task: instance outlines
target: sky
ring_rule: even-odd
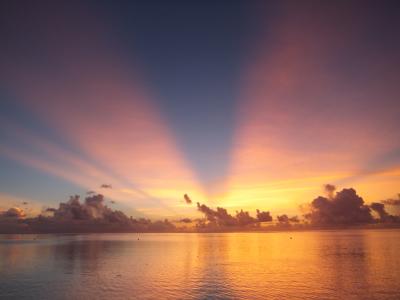
[[[400,70],[400,22],[398,4],[394,1],[85,1],[2,1],[0,5],[0,209],[28,202],[32,212],[57,205],[72,195],[94,191],[104,194],[118,208],[133,216],[164,217],[195,215],[196,208],[186,203],[183,195],[188,194],[193,201],[235,210],[242,208],[248,210],[262,209],[277,213],[299,213],[303,204],[309,202],[321,193],[323,184],[330,183],[342,188],[354,187],[366,202],[392,198],[400,191]]]

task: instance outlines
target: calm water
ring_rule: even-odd
[[[162,299],[400,299],[400,230],[356,230],[352,231],[333,231],[260,233],[194,234],[125,234],[62,235],[0,236],[0,299],[7,299]]]

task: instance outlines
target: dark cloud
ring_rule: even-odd
[[[99,187],[101,188],[110,189],[112,189],[112,185],[110,184],[103,184]]]
[[[216,221],[218,226],[223,226],[221,227],[228,226],[233,226],[237,225],[237,221],[233,216],[228,213],[226,209],[221,207],[217,207],[217,209],[215,213]]]
[[[150,222],[148,225],[148,231],[160,232],[167,231],[173,231],[177,228],[167,219],[163,220],[165,221],[160,221]]]
[[[187,204],[192,204],[192,201],[190,197],[186,194],[184,194],[184,199]]]
[[[386,199],[381,201],[381,203],[386,204],[384,205],[396,206],[400,206],[400,194],[398,194],[398,198],[396,199]]]
[[[385,221],[389,216],[385,209],[385,205],[381,203],[377,203],[375,202],[370,204],[370,208],[374,211],[379,215],[380,220]]]
[[[323,187],[325,192],[328,197],[328,198],[332,199],[334,197],[334,193],[336,190],[336,186],[331,184],[325,184]]]
[[[189,218],[184,218],[182,219],[181,219],[177,222],[184,223],[192,223],[192,220]]]
[[[203,204],[197,203],[197,207],[199,211],[203,213],[208,221],[217,226],[233,226],[237,225],[237,221],[236,220],[233,216],[228,213],[226,209],[219,207],[218,206],[216,210],[214,210]]]
[[[241,210],[236,213],[236,218],[238,227],[239,226],[245,226],[253,224],[258,222],[258,220],[257,219],[250,216],[249,212]]]
[[[311,212],[304,216],[313,224],[320,225],[356,224],[365,223],[371,223],[373,220],[370,208],[366,205],[364,205],[364,200],[358,195],[354,189],[350,188],[338,192],[330,198],[320,196],[313,200],[311,204]]]
[[[282,215],[278,216],[277,215],[277,220],[278,222],[283,224],[298,223],[300,222],[299,218],[297,216],[289,217],[285,214]]]
[[[23,201],[25,202],[22,202],[23,205],[28,205],[30,203]]]
[[[400,216],[394,215],[389,214],[386,210],[385,208],[385,204],[381,203],[373,202],[375,203],[371,203],[370,208],[374,211],[379,215],[379,220],[380,222],[391,223],[400,223]]]
[[[22,209],[18,207],[12,207],[5,211],[1,212],[0,213],[0,218],[4,218],[19,219],[24,219],[26,216],[26,214],[23,209]]]
[[[277,217],[277,221],[281,223],[288,223],[289,221],[289,217],[285,214],[281,215],[278,215]]]
[[[0,212],[0,233],[68,233],[91,232],[161,232],[181,230],[215,231],[254,230],[260,227],[262,222],[271,222],[273,219],[269,211],[261,211],[257,209],[255,218],[248,212],[243,210],[237,211],[235,215],[230,214],[225,208],[219,207],[213,209],[204,204],[197,203],[197,210],[204,214],[204,218],[200,219],[183,218],[176,222],[195,225],[193,226],[175,227],[175,225],[166,219],[162,221],[153,221],[143,218],[137,219],[127,216],[121,211],[113,209],[107,206],[104,196],[100,194],[89,194],[82,201],[79,195],[71,196],[68,201],[60,203],[58,208],[46,208],[41,215],[33,218],[27,218],[23,209],[16,207]],[[317,226],[351,225],[367,223],[400,223],[400,216],[390,214],[386,211],[384,202],[397,206],[397,200],[389,199],[379,202],[374,202],[367,206],[353,188],[344,189],[339,192],[333,193],[336,188],[330,184],[330,188],[324,188],[328,195],[327,197],[320,196],[313,200],[309,206],[309,212],[305,214],[306,224],[301,224],[297,216],[290,217],[286,214],[278,215],[276,224],[269,227],[284,228],[282,227],[310,228]],[[374,219],[371,212],[375,212],[380,219]],[[111,203],[115,201],[107,200]]]
[[[204,204],[197,203],[197,206],[198,210],[204,214],[207,221],[218,224],[218,225],[222,223],[228,223],[230,223],[223,220],[222,221],[222,222],[218,219],[222,219],[228,217],[227,211],[218,207],[217,206],[217,210],[214,210],[210,208]],[[229,218],[232,222],[233,218],[233,217],[229,215]]]
[[[0,234],[15,233],[22,233],[29,232],[29,226],[25,223],[27,219],[26,218],[26,214],[23,209],[22,209],[18,207],[12,207],[5,211],[0,211]]]
[[[82,204],[81,204],[79,195],[75,195],[70,197],[69,201],[65,203],[60,203],[59,208],[54,211],[54,218],[60,220],[96,220],[96,219],[119,223],[128,223],[129,218],[122,212],[117,210],[113,210],[108,207],[103,203],[105,203],[104,196],[100,194],[96,194],[98,195],[87,196]]]
[[[96,194],[96,192],[92,190],[86,192],[87,195],[91,195]]]
[[[257,213],[257,220],[260,222],[271,222],[273,220],[272,216],[271,216],[269,211],[261,211],[257,209],[256,211]]]
[[[112,209],[106,206],[104,196],[100,194],[89,196],[88,195],[82,203],[79,195],[71,196],[67,202],[60,203],[58,208],[48,208],[43,211],[43,214],[33,218],[25,218],[25,214],[21,208],[11,208],[8,210],[0,213],[0,233],[52,233],[107,232],[152,232],[173,231],[177,228],[167,220],[154,222],[147,219],[136,219],[127,216],[121,211]]]
[[[207,206],[198,202],[197,203],[197,209],[204,214],[207,220],[207,221],[211,222],[215,222],[216,219],[215,214],[216,216],[216,212]]]
[[[260,222],[268,222],[273,220],[269,212],[261,212],[257,209],[257,217],[255,218],[250,215],[249,212],[243,210],[237,211],[235,216],[230,215],[225,208],[219,207],[215,210],[212,209],[204,204],[197,203],[197,207],[199,211],[203,213],[208,224],[201,222],[199,224],[200,227],[206,227],[207,225],[210,227],[234,227],[232,226],[240,227],[244,227],[248,226],[257,225],[258,226]]]

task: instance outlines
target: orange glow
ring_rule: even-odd
[[[122,69],[115,68],[109,69],[111,64],[97,62],[94,67],[90,64],[82,65],[80,71],[74,74],[68,87],[52,79],[36,74],[27,80],[28,73],[12,83],[24,103],[50,128],[65,139],[73,147],[71,151],[39,136],[34,133],[11,124],[10,132],[15,132],[19,140],[38,150],[38,154],[33,154],[22,150],[2,148],[2,153],[15,160],[65,179],[89,190],[95,190],[103,183],[111,184],[114,188],[99,191],[111,198],[133,207],[138,211],[149,211],[156,206],[160,214],[169,215],[187,211],[180,203],[183,194],[188,193],[197,199],[203,198],[202,190],[177,147],[175,140],[163,118],[140,86]],[[104,70],[100,70],[103,63]]]
[[[3,211],[7,210],[11,207],[17,207],[23,210],[27,217],[35,216],[39,214],[41,212],[43,205],[38,201],[37,200],[24,197],[19,197],[12,195],[4,193],[0,193],[0,212]]]
[[[261,41],[258,46],[258,54],[244,73],[241,100],[238,107],[237,126],[233,146],[231,168],[228,176],[226,192],[215,197],[220,205],[228,207],[253,209],[258,208],[269,209],[275,212],[297,213],[299,205],[309,202],[321,193],[321,186],[326,183],[333,183],[341,187],[349,187],[360,188],[360,194],[370,201],[377,200],[381,197],[391,197],[397,193],[400,177],[398,172],[382,173],[382,170],[392,170],[397,164],[384,163],[387,153],[396,148],[396,133],[390,130],[390,123],[378,122],[384,112],[363,110],[362,104],[365,98],[372,97],[376,91],[360,93],[358,87],[348,87],[331,68],[324,67],[331,58],[331,53],[341,53],[338,47],[338,38],[351,43],[351,37],[333,32],[328,36],[323,34],[324,26],[329,23],[329,19],[323,21],[319,18],[303,21],[304,13],[287,9],[284,20],[272,25],[277,27],[276,35],[268,37],[269,43]],[[375,192],[378,186],[386,186],[379,194]]]

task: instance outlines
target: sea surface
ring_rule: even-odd
[[[400,230],[356,230],[258,233],[232,233],[198,234],[194,233],[150,234],[98,234],[76,235],[0,235],[0,299],[290,299],[400,299]]]

